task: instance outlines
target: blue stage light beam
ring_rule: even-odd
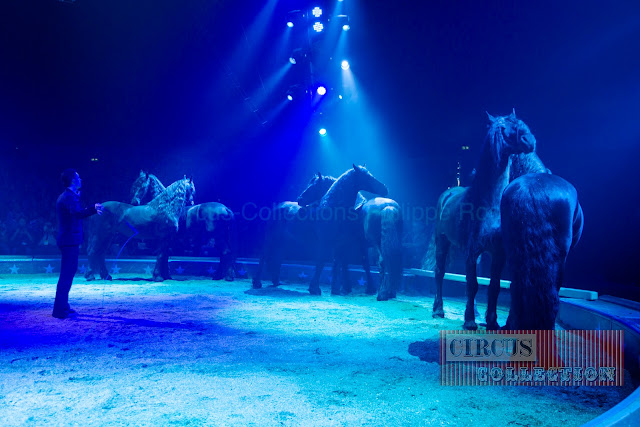
[[[252,53],[258,51],[263,43],[268,39],[265,36],[269,23],[273,21],[274,11],[278,0],[268,0],[264,6],[246,31],[236,47],[229,64],[233,64],[234,68],[240,70],[245,69],[248,61],[253,57]]]

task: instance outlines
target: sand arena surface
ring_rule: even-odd
[[[320,297],[309,296],[303,283],[252,291],[249,279],[226,282],[199,278],[174,280],[157,283],[122,274],[112,282],[86,282],[78,275],[70,294],[70,304],[81,314],[75,319],[59,320],[51,317],[57,275],[3,275],[0,279],[0,417],[3,425],[251,425],[260,426],[397,425],[578,426],[609,409],[633,391],[627,376],[624,387],[445,387],[439,385],[438,331],[462,328],[464,303],[445,300],[446,319],[431,319],[432,298],[400,295],[394,301],[378,302],[373,295],[330,296],[326,285]],[[498,320],[503,325],[507,314],[501,311]]]

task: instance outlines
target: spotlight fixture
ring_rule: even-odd
[[[351,28],[350,26],[349,19],[348,15],[342,14],[338,15],[337,14],[336,20],[337,18],[338,26],[342,26],[343,31],[347,31]]]
[[[312,11],[313,16],[317,18],[319,18],[322,14],[323,12],[321,8],[319,7],[315,7]]]
[[[341,67],[343,70],[347,70],[351,67],[350,66],[347,60],[343,60],[341,63]]]
[[[287,98],[289,101],[293,101],[293,95],[291,94],[287,94]]]
[[[321,33],[324,28],[324,25],[320,22],[315,22],[313,26],[313,29],[317,32],[319,33],[320,31]]]
[[[295,26],[296,25],[302,24],[305,20],[305,18],[304,13],[300,10],[292,10],[287,13],[287,15],[286,22],[288,27],[291,28]]]
[[[324,86],[320,85],[317,89],[317,93],[320,95],[325,95],[326,93],[326,88]]]
[[[320,136],[322,136],[323,137],[327,135],[327,130],[325,128],[321,128],[318,132]]]
[[[289,62],[294,65],[302,62],[306,55],[305,54],[301,48],[296,48],[298,49],[294,49],[289,58]]]

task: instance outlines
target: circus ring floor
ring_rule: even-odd
[[[185,273],[196,266],[183,265],[189,260],[173,260],[171,266],[175,279],[155,284],[143,272],[119,272],[113,281],[87,282],[78,274],[71,292],[71,305],[81,314],[75,319],[58,320],[50,316],[57,277],[55,259],[28,267],[7,259],[0,261],[0,418],[3,425],[401,425],[581,425],[595,419],[605,424],[636,425],[630,417],[638,402],[631,373],[626,372],[624,387],[448,387],[439,385],[438,330],[461,328],[464,306],[462,299],[450,296],[445,302],[446,319],[431,319],[432,297],[415,292],[401,293],[396,300],[384,302],[363,294],[360,285],[351,296],[330,296],[325,284],[322,297],[309,296],[300,265],[285,269],[294,277],[283,287],[252,290],[248,277],[227,283]],[[589,329],[600,314],[600,327],[615,326],[613,318],[586,308],[587,302],[564,302],[560,318],[583,322]],[[147,267],[148,259],[130,261],[132,270]],[[499,310],[499,323],[505,323],[507,311]],[[127,271],[126,261],[119,267]]]

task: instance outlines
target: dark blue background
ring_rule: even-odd
[[[354,141],[328,174],[338,175],[353,162],[362,163],[389,185],[393,197],[408,204],[433,205],[439,193],[451,184],[461,145],[469,145],[472,159],[483,139],[487,121],[485,110],[495,115],[508,114],[513,106],[537,137],[539,155],[553,172],[572,182],[578,190],[586,221],[583,239],[569,257],[566,281],[571,285],[634,297],[640,284],[638,240],[640,236],[640,191],[637,161],[640,150],[640,8],[635,2],[409,1],[382,2],[349,3],[351,19],[349,50],[360,93],[384,130],[384,154],[372,151],[365,141]],[[62,167],[77,166],[89,187],[97,182],[131,182],[141,167],[151,170],[167,184],[185,174],[194,174],[199,201],[220,200],[237,210],[246,200],[262,204],[294,198],[317,168],[327,166],[304,147],[312,142],[308,113],[288,107],[264,127],[259,121],[277,105],[278,93],[261,103],[259,114],[250,113],[241,93],[253,94],[283,62],[269,50],[283,33],[285,12],[306,6],[309,2],[279,1],[267,30],[254,39],[249,30],[265,1],[126,1],[62,3],[54,0],[4,1],[0,11],[0,139],[3,166],[13,171],[56,179]],[[333,122],[335,139],[359,133],[334,111]],[[20,196],[3,191],[4,202]]]

